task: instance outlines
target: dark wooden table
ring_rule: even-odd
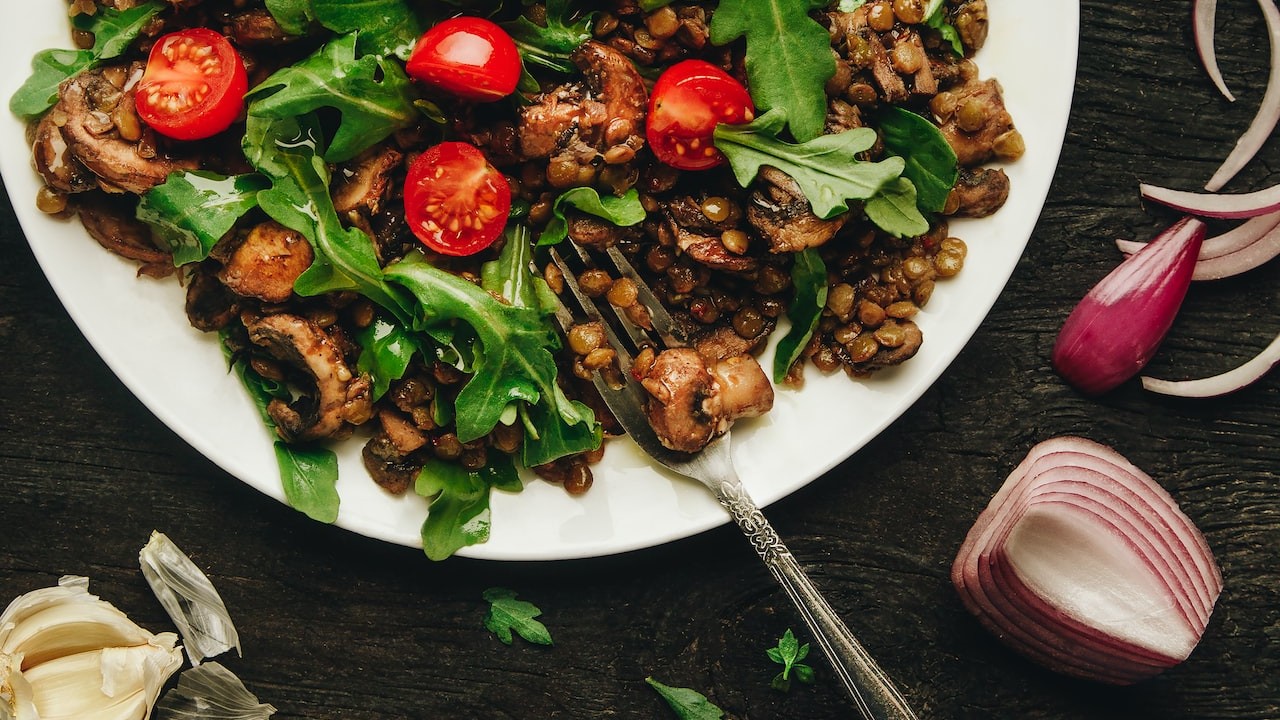
[[[1220,60],[1240,100],[1233,105],[1216,95],[1191,50],[1190,2],[1085,2],[1075,106],[1053,191],[1013,280],[975,338],[939,382],[887,432],[830,474],[771,508],[769,514],[802,562],[925,718],[1278,718],[1280,706],[1280,372],[1229,398],[1210,401],[1162,400],[1131,383],[1099,400],[1083,398],[1053,374],[1047,361],[1056,332],[1072,305],[1119,260],[1111,238],[1150,236],[1174,216],[1138,202],[1140,179],[1190,188],[1203,184],[1250,119],[1266,83],[1267,39],[1256,4],[1247,0],[1222,0]],[[82,338],[44,281],[7,201],[0,216],[0,466],[0,601],[53,582],[64,573],[88,575],[97,591],[154,631],[172,628],[137,570],[136,554],[154,527],[169,533],[215,579],[241,631],[245,656],[223,660],[285,718],[671,718],[645,677],[700,690],[735,718],[850,718],[854,714],[815,651],[819,682],[782,694],[768,688],[776,668],[763,652],[788,628],[802,629],[788,602],[733,528],[723,528],[665,547],[596,560],[538,564],[427,560],[416,550],[385,544],[310,521],[231,478],[178,439],[122,387]],[[1227,584],[1204,639],[1187,663],[1135,688],[1106,688],[1054,676],[1005,649],[963,610],[946,576],[963,535],[1013,465],[1039,440],[1070,432],[1113,445],[1169,488],[1209,539]],[[1201,376],[1234,366],[1280,333],[1280,262],[1238,278],[1195,287],[1153,367],[1163,375]],[[482,627],[484,589],[500,584],[540,606],[556,646],[504,645]],[[1275,182],[1280,143],[1272,143],[1229,190],[1256,189]]]

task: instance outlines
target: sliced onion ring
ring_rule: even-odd
[[[1254,217],[1229,231],[1205,240],[1201,247],[1192,277],[1193,281],[1217,280],[1238,275],[1261,266],[1280,255],[1280,212]],[[1146,247],[1146,243],[1117,239],[1116,246],[1128,256]]]
[[[1256,154],[1280,122],[1280,11],[1273,0],[1258,0],[1268,32],[1270,47],[1270,70],[1266,89],[1258,110],[1250,125],[1240,137],[1230,154],[1205,186],[1206,190],[1213,192],[1219,190],[1241,170]]]
[[[1142,197],[1187,213],[1202,217],[1229,219],[1244,219],[1280,211],[1280,184],[1249,193],[1233,194],[1181,191],[1144,183],[1139,186]]]
[[[1221,574],[1201,533],[1156,482],[1112,449],[1079,437],[1058,437],[1037,444],[1011,474],[976,521],[957,554],[951,576],[965,606],[1006,645],[1048,668],[1072,676],[1124,686],[1150,677],[1184,660],[1199,642],[1222,588]]]
[[[1143,387],[1152,392],[1179,397],[1200,398],[1216,397],[1232,393],[1250,385],[1263,377],[1280,362],[1280,334],[1269,345],[1253,358],[1234,369],[1218,375],[1200,379],[1181,381],[1169,381],[1146,376],[1140,377]]]
[[[1216,20],[1217,0],[1195,0],[1193,7],[1193,32],[1196,49],[1209,77],[1222,94],[1230,101],[1234,102],[1235,98],[1228,88],[1218,66],[1214,41]]]

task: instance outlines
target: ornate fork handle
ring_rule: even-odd
[[[810,631],[863,716],[869,720],[916,720],[916,716],[896,688],[816,588],[773,528],[740,484],[720,481],[713,488],[718,500],[730,513],[768,568],[798,609]]]

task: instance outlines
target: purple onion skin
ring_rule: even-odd
[[[1138,252],[1130,256],[1090,290],[1065,321],[1052,352],[1052,364],[1055,370],[1073,386],[1085,394],[1097,395],[1110,391],[1138,373],[1149,361],[1171,326],[1190,285],[1206,227],[1203,221],[1185,216]]]

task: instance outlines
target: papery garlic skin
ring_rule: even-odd
[[[231,649],[241,652],[238,634],[222,599],[205,573],[162,532],[153,531],[147,544],[140,552],[139,559],[142,573],[156,596],[180,632],[189,658],[193,666],[199,665],[203,659],[219,655]]]
[[[165,682],[183,664],[176,633],[154,634],[137,625],[111,604],[88,592],[88,580],[80,577],[62,577],[58,586],[33,591],[16,598],[0,616],[0,720],[146,720]]]

